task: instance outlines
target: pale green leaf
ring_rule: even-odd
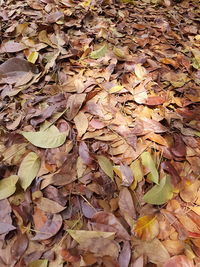
[[[150,153],[148,152],[143,152],[141,155],[142,165],[146,166],[145,167],[149,172],[148,176],[147,176],[149,180],[157,184],[158,184],[159,177],[158,172],[155,165],[154,161]]]
[[[67,230],[71,237],[80,244],[81,242],[82,244],[85,240],[93,238],[106,238],[112,240],[114,239],[115,233],[116,232],[108,232],[94,231],[78,230]]]
[[[38,147],[43,148],[56,148],[62,145],[65,141],[68,134],[68,132],[59,132],[59,130],[53,125],[52,125],[44,131],[32,132],[21,132],[21,133],[29,142]]]
[[[28,267],[47,267],[48,265],[48,260],[46,259],[42,260],[36,260],[30,263],[29,263]]]
[[[104,44],[101,48],[90,53],[90,58],[94,59],[98,59],[104,57],[107,51],[107,46],[105,45]]]
[[[130,166],[131,169],[133,173],[133,175],[136,181],[137,179],[137,182],[141,182],[143,178],[144,175],[142,170],[140,160],[138,159],[134,161],[133,161]]]
[[[113,174],[114,176],[113,170],[113,166],[110,160],[104,156],[97,156],[97,159],[99,164],[101,168],[105,173],[106,174],[111,178],[113,179]]]
[[[26,190],[30,185],[37,175],[40,168],[40,159],[36,153],[34,152],[30,152],[22,161],[19,168],[18,173],[20,183],[23,189]]]
[[[146,203],[157,205],[161,205],[165,203],[173,197],[173,185],[172,187],[170,176],[165,176],[165,177],[161,179],[160,184],[156,185],[149,190],[144,196],[143,198]]]
[[[16,184],[19,178],[17,175],[12,175],[8,177],[1,180],[0,181],[0,200],[7,198],[13,194],[16,190]]]

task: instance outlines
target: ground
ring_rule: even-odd
[[[0,267],[13,266],[18,267],[97,266],[114,267],[169,266],[185,267],[200,266],[200,105],[200,1],[176,1],[182,3],[177,3],[167,0],[124,0],[116,2],[109,0],[88,0],[84,1],[62,0],[7,1],[1,0],[0,21],[1,40],[0,51],[0,160]]]

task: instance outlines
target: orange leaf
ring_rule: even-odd
[[[147,216],[140,217],[137,221],[136,225],[133,231],[134,231],[135,235],[139,238],[146,241],[149,241],[153,239],[158,235],[159,231],[159,226],[158,222],[156,218],[156,216],[152,215],[145,215]]]

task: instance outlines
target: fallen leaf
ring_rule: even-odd
[[[37,175],[38,172],[40,167],[40,159],[36,153],[34,152],[30,152],[22,161],[19,168],[18,173],[20,183],[23,189],[26,190],[30,185]]]
[[[65,141],[68,134],[68,132],[59,132],[59,130],[53,125],[43,131],[33,132],[21,132],[21,133],[29,142],[38,147],[45,148],[55,148],[61,146]]]
[[[43,225],[32,239],[33,241],[35,240],[39,241],[42,240],[46,240],[52,237],[59,231],[61,227],[63,222],[62,219],[61,215],[57,214],[53,214],[55,215],[49,216],[49,217],[45,224]]]
[[[13,41],[9,41],[5,43],[3,43],[0,47],[0,53],[11,53],[18,52],[24,49],[25,49],[25,47],[22,43],[18,43]]]
[[[119,206],[120,212],[127,222],[132,228],[133,225],[133,220],[136,219],[136,212],[135,208],[131,194],[127,188],[123,188],[120,192],[119,197]]]
[[[102,238],[89,238],[91,239],[87,239],[82,243],[79,245],[80,249],[85,250],[91,252],[100,257],[109,256],[116,259],[118,256],[120,248],[119,244],[116,241]]]
[[[130,237],[127,231],[126,230],[118,220],[112,213],[105,212],[101,211],[103,212],[97,212],[91,219],[92,222],[95,222],[99,224],[106,225],[107,227],[107,225],[111,227],[118,237],[126,240],[130,240]]]
[[[82,141],[79,146],[79,153],[80,157],[86,165],[91,165],[93,161],[93,160],[89,153],[89,150],[85,142]]]
[[[37,69],[35,65],[23,59],[17,58],[10,58],[2,64],[0,66],[0,84],[3,83],[13,84],[19,81],[23,78],[23,76],[27,75],[27,73],[37,73]]]
[[[132,183],[134,178],[133,175],[131,168],[129,166],[121,164],[120,167],[121,177],[122,181],[122,185],[126,186],[130,186]]]
[[[151,96],[146,99],[146,104],[149,106],[161,105],[165,102],[165,98],[164,97],[156,96]]]
[[[98,59],[104,57],[107,51],[107,45],[103,45],[103,46],[99,48],[99,49],[94,51],[90,53],[90,57],[93,59]]]
[[[47,267],[48,265],[48,260],[44,259],[45,260],[37,260],[30,263],[29,263],[28,267]]]
[[[131,247],[129,242],[127,241],[125,241],[123,245],[122,249],[119,256],[119,266],[122,267],[128,267],[129,265],[129,264],[131,257]]]
[[[37,61],[39,54],[37,51],[33,51],[35,52],[32,52],[28,55],[27,60],[31,63],[35,64],[36,60]]]
[[[158,205],[162,205],[173,197],[173,189],[170,176],[167,176],[166,174],[166,176],[162,178],[159,184],[153,187],[145,194],[143,198],[146,203]]]
[[[146,77],[147,73],[146,69],[140,64],[135,64],[134,70],[136,75],[139,80],[142,80]]]
[[[148,172],[149,174],[147,176],[148,180],[153,182],[157,184],[158,184],[159,177],[158,172],[155,165],[154,161],[150,153],[148,152],[143,152],[141,155],[141,159],[142,163]]]
[[[134,228],[133,231],[137,237],[141,239],[141,240],[148,241],[152,240],[156,237],[158,236],[159,232],[159,226],[158,221],[156,217],[157,216],[151,215],[145,215],[147,216],[143,216],[138,219]]]
[[[146,255],[151,263],[153,263],[157,265],[162,265],[168,261],[170,257],[169,253],[168,252],[162,243],[156,238],[151,241],[152,242],[146,241],[144,241],[138,242],[138,246],[136,242],[136,247],[135,249],[139,255]],[[158,252],[159,250],[159,254]]]
[[[73,239],[77,241],[79,244],[84,243],[87,239],[100,238],[108,239],[113,240],[115,236],[115,232],[107,232],[95,231],[77,230],[67,230],[67,231]]]
[[[10,197],[16,190],[16,184],[19,178],[17,175],[12,175],[8,177],[0,180],[0,200]]]
[[[22,256],[26,250],[29,244],[29,240],[26,234],[21,234],[20,232],[18,236],[17,234],[17,237],[13,244],[11,248],[11,254],[14,259],[14,260],[18,261]]]
[[[104,171],[106,175],[108,175],[112,180],[114,176],[113,170],[113,166],[110,160],[104,156],[97,156],[97,159],[98,163],[103,171]]]
[[[37,206],[42,210],[49,213],[59,213],[65,209],[66,208],[62,206],[56,202],[47,198],[41,197],[43,198],[40,198],[37,202]]]
[[[89,125],[87,117],[83,112],[79,111],[79,112],[74,118],[75,125],[78,132],[78,137],[81,137],[86,131],[88,127],[88,123]]]
[[[163,267],[169,267],[173,266],[180,267],[194,267],[193,261],[189,259],[184,255],[177,255],[179,256],[174,256],[169,259],[169,260],[164,263]]]

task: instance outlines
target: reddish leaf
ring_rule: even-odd
[[[89,150],[85,142],[83,141],[82,141],[79,146],[79,154],[81,158],[86,165],[91,165],[93,160],[89,153]]]
[[[19,234],[16,239],[11,248],[11,254],[14,260],[19,260],[26,250],[28,246],[29,242],[29,240],[26,234],[19,233]]]
[[[186,153],[186,148],[184,143],[180,135],[179,134],[175,134],[173,135],[174,141],[174,145],[171,149],[171,152],[177,157],[185,157]]]
[[[50,216],[49,215],[48,219],[44,225],[40,228],[38,233],[32,238],[32,240],[36,240],[40,241],[41,240],[45,240],[50,238],[54,236],[60,229],[62,225],[62,219],[61,215],[57,214],[55,214]]]
[[[149,106],[161,105],[165,102],[165,98],[164,97],[156,96],[151,96],[146,99],[146,104]]]
[[[181,178],[179,174],[172,164],[168,161],[165,161],[161,163],[161,168],[171,175],[172,179],[171,180],[173,184],[173,185],[177,185],[181,180]]]
[[[120,166],[120,170],[122,178],[122,185],[126,186],[130,186],[132,184],[134,177],[133,179],[133,174],[131,168],[129,166],[121,164]]]
[[[167,261],[163,266],[164,267],[170,267],[174,266],[179,267],[194,267],[193,261],[189,260],[185,255],[177,255],[179,256],[174,256]]]
[[[130,224],[133,219],[136,219],[136,213],[135,208],[131,194],[127,188],[123,188],[120,192],[119,197],[119,205],[120,211],[123,216],[128,223]],[[133,224],[129,225],[132,226],[132,225]]]
[[[119,263],[120,267],[128,267],[129,265],[130,260],[131,256],[131,247],[129,242],[127,241],[125,241],[123,245],[123,247],[120,253],[119,258]]]

